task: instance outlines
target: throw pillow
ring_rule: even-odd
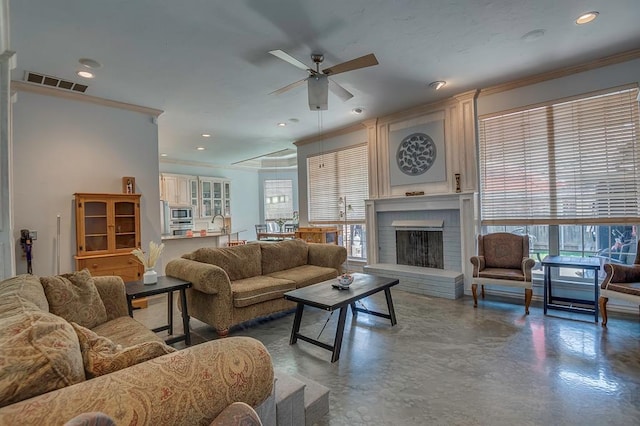
[[[81,382],[85,380],[83,362],[76,334],[70,324],[62,318],[40,310],[33,303],[12,294],[3,300],[2,319],[3,325],[0,329],[0,407]]]
[[[101,336],[90,330],[75,323],[71,323],[78,336],[84,364],[85,371],[87,378],[91,378],[110,373],[169,353],[176,352],[176,349],[157,341],[141,343],[124,349],[121,345],[117,345],[108,338]]]
[[[70,322],[75,322],[87,328],[92,328],[107,321],[106,309],[89,271],[85,268],[81,271],[57,276],[41,277],[40,280],[45,292],[49,305],[50,312],[59,316]]]

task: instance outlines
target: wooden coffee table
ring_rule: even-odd
[[[354,317],[360,312],[389,319],[392,326],[397,324],[390,288],[399,283],[398,279],[385,278],[366,274],[354,273],[354,281],[347,290],[340,290],[331,286],[337,282],[337,278],[320,283],[291,291],[284,294],[285,299],[297,302],[297,306],[290,340],[290,344],[294,344],[300,339],[328,350],[332,351],[331,363],[337,361],[340,353],[347,310],[350,305]],[[311,306],[329,311],[333,311],[340,308],[339,318],[333,346],[300,334],[301,319],[305,305]],[[388,314],[368,310],[356,307],[355,302],[381,291],[385,292]]]

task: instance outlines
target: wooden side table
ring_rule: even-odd
[[[129,314],[133,319],[133,309],[132,302],[136,299],[166,293],[168,298],[168,325],[155,328],[151,331],[158,332],[168,330],[169,335],[173,337],[166,338],[165,343],[170,344],[184,340],[187,345],[191,344],[189,323],[190,319],[187,308],[186,293],[186,289],[191,287],[193,283],[176,278],[165,276],[159,276],[157,284],[145,285],[142,280],[127,282],[125,284]],[[182,314],[184,334],[176,336],[173,336],[173,291],[180,291],[180,295],[182,307]]]

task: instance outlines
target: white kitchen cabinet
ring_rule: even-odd
[[[186,175],[163,174],[161,176],[161,199],[169,202],[170,205],[193,205],[192,190],[192,182],[197,182],[197,177]]]
[[[194,219],[203,218],[211,218],[215,215],[222,215],[228,218],[231,216],[231,181],[214,177],[171,174],[161,173],[160,178],[161,200],[166,200],[171,205],[191,205],[193,208]]]

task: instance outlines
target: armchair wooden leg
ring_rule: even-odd
[[[471,286],[472,292],[472,293],[474,301],[474,308],[477,308],[477,285],[476,283],[472,283],[472,288]]]
[[[529,308],[532,298],[532,289],[527,289],[529,288],[525,289],[525,314],[528,315],[529,313]]]
[[[606,327],[607,321],[607,315],[606,306],[608,301],[607,297],[600,296],[599,299],[599,306],[600,312],[602,316],[602,327]]]
[[[485,297],[485,289],[484,285],[481,285],[481,294],[483,300]]]

